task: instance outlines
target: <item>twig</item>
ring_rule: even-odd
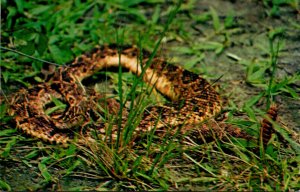
[[[47,61],[42,59],[36,58],[32,56],[26,54],[18,51],[16,50],[15,50],[5,47],[0,46],[0,49],[13,52],[26,57],[39,61],[45,63],[58,66],[65,66],[63,65],[62,65],[55,63]]]

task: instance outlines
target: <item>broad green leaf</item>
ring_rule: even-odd
[[[212,177],[199,177],[195,178],[182,178],[176,181],[176,182],[180,183],[185,182],[190,182],[194,183],[203,182],[213,182],[217,180],[218,180],[218,178]]]
[[[8,157],[9,153],[10,153],[11,149],[16,143],[16,137],[12,137],[12,139],[8,142],[7,143],[4,149],[3,148],[3,152],[1,154],[2,157]]]
[[[39,153],[39,151],[38,150],[34,150],[32,151],[25,156],[25,158],[30,159],[36,157]]]
[[[210,12],[212,17],[213,23],[214,28],[216,32],[219,32],[221,30],[221,26],[220,22],[219,17],[216,11],[213,7],[210,7]]]
[[[221,54],[224,50],[224,46],[223,45],[219,47],[215,50],[215,52],[217,55]]]
[[[74,155],[76,151],[77,148],[76,147],[74,144],[70,144],[68,149],[65,151],[65,155],[67,156]]]
[[[255,121],[256,121],[256,117],[254,112],[252,108],[247,106],[246,105],[243,109],[247,114],[250,120]]]
[[[300,96],[298,95],[300,94],[295,91],[295,90],[288,86],[284,86],[286,87],[280,88],[280,90],[290,94],[293,98],[298,99]]]
[[[238,149],[233,149],[238,156],[245,162],[250,162],[250,158],[244,153]]]
[[[0,106],[0,119],[4,117],[5,117],[7,108],[7,105],[5,103],[1,103]]]
[[[60,41],[60,37],[57,35],[53,35],[49,36],[48,44],[51,45],[49,44],[53,44],[59,41]]]
[[[14,7],[9,6],[7,9],[8,11],[7,19],[7,23],[6,24],[8,29],[10,29],[12,25],[13,21],[11,18],[17,14],[17,9]]]
[[[154,26],[154,24],[158,23],[158,21],[160,17],[161,10],[159,5],[158,4],[155,8],[154,12],[151,19],[151,22]]]
[[[157,179],[161,187],[163,187],[163,189],[168,189],[169,186],[164,179],[164,178],[161,179],[159,178]]]
[[[9,184],[2,180],[0,180],[0,189],[6,191],[11,191],[11,188]]]
[[[176,52],[179,52],[185,54],[194,54],[195,53],[195,49],[194,51],[191,47],[173,47],[170,49]]]
[[[211,13],[202,13],[200,14],[196,14],[198,15],[191,14],[192,17],[194,21],[196,21],[202,23],[210,20],[211,16]]]
[[[23,70],[23,66],[17,65],[15,62],[11,61],[6,61],[2,59],[0,61],[0,66],[2,67],[6,67],[4,68],[9,69],[15,71],[19,69]],[[5,56],[5,54],[2,54],[2,56]],[[2,70],[1,72],[3,72]]]
[[[56,63],[60,64],[64,64],[72,59],[72,53],[70,49],[62,49],[55,45],[50,45],[49,48],[52,58],[54,59]]]
[[[201,57],[197,57],[189,59],[185,62],[184,67],[184,68],[188,70],[191,69],[202,60],[203,60],[205,56],[204,55],[203,53]]]
[[[231,28],[234,24],[234,17],[232,13],[226,17],[224,23],[225,28]]]
[[[14,7],[8,7],[7,10],[8,8],[8,12],[7,19],[8,19],[16,15],[17,13],[17,9]]]
[[[40,162],[38,165],[38,167],[40,171],[46,182],[48,182],[52,180],[52,176],[51,175],[48,171],[47,167],[44,163]]]
[[[202,177],[198,178],[193,178],[192,177],[191,182],[212,182],[218,180],[218,178],[210,177]]]
[[[15,0],[16,6],[17,4],[17,9],[19,13],[23,13],[24,11],[24,1],[22,0]]]
[[[246,150],[247,146],[249,148],[257,147],[257,143],[254,141],[250,141],[246,139],[240,138],[234,138],[234,136],[231,140],[233,144],[238,146],[242,148],[244,150]]]
[[[269,143],[266,148],[265,153],[266,153],[266,157],[277,163],[279,163],[274,159],[278,159],[277,158],[278,155],[276,149],[274,152],[274,144],[273,146],[272,141],[267,142]]]
[[[64,103],[63,105],[55,106],[46,110],[45,113],[45,114],[49,115],[54,112],[60,109],[65,109],[66,105]]]
[[[132,14],[136,20],[140,22],[141,23],[146,23],[148,20],[146,16],[142,13],[141,14],[140,10],[128,8],[123,8],[125,9],[125,13],[128,14]]]
[[[72,171],[82,164],[80,160],[76,160],[75,163],[72,164],[66,171],[66,175],[68,175],[72,173]]]
[[[5,83],[7,83],[9,78],[10,74],[8,71],[4,71],[3,73],[2,71],[2,76]]]
[[[119,0],[120,3],[124,6],[128,7],[137,5],[143,2],[145,2],[145,0],[128,0],[130,1],[126,0]]]
[[[63,102],[58,99],[54,97],[51,97],[51,101],[56,105],[53,107],[47,108],[45,111],[46,114],[49,115],[54,112],[61,109],[65,109],[67,105],[63,103]]]
[[[10,136],[11,134],[16,132],[18,130],[14,129],[5,129],[0,131],[0,135],[1,137],[6,136]]]
[[[14,31],[13,36],[16,38],[20,40],[24,40],[28,45],[28,42],[32,41],[36,40],[34,39],[39,35],[35,32],[30,30],[19,30],[15,32]]]
[[[64,105],[64,103],[55,97],[52,97],[51,99],[57,107],[58,106]]]
[[[43,66],[43,63],[39,61],[33,61],[32,64],[32,68],[33,68],[35,72],[39,73],[41,70]],[[37,76],[33,77],[38,80],[41,80],[41,78]],[[37,82],[41,82],[43,81],[39,81]]]
[[[268,35],[270,36],[268,37],[272,40],[276,38],[274,37],[281,36],[285,33],[286,29],[281,27],[277,28],[276,28],[270,31]]]
[[[194,46],[196,47],[193,48],[200,50],[210,50],[215,51],[221,49],[223,49],[224,45],[222,43],[211,41],[204,41],[206,42],[202,42]]]
[[[153,4],[160,3],[164,3],[166,1],[164,0],[147,0],[147,3],[152,3]]]
[[[206,164],[207,165],[198,162],[187,154],[186,153],[182,154],[189,159],[198,166],[212,175],[213,176],[217,176],[212,172],[213,170],[213,168],[209,166]]]
[[[83,191],[90,191],[91,189],[91,187],[89,186],[75,186],[77,187],[72,187],[68,188],[68,191],[80,192]],[[103,188],[99,188],[101,189],[105,189],[103,190],[97,190],[93,189],[92,191],[111,191],[109,189]]]
[[[153,178],[143,173],[137,172],[135,172],[135,174],[144,178],[152,182],[154,182]]]
[[[31,168],[32,167],[34,166],[27,161],[28,160],[23,159],[22,162],[27,166]]]
[[[263,93],[259,93],[261,94],[254,96],[250,98],[244,103],[244,107],[248,107],[248,108],[253,106],[254,105],[262,98],[264,94]]]
[[[49,5],[40,5],[32,9],[30,9],[29,13],[33,15],[38,15],[42,13],[48,12],[53,6]]]
[[[265,83],[265,77],[264,79],[265,72],[267,68],[265,67],[259,67],[250,65],[247,69],[247,77],[246,81],[252,84],[256,84]]]
[[[51,161],[52,157],[48,156],[44,156],[46,157],[42,157],[41,163],[43,164],[47,164],[46,163]]]
[[[132,171],[135,172],[136,172],[138,168],[140,165],[142,158],[142,156],[140,156],[136,158],[134,162],[132,168],[133,166]]]
[[[24,53],[28,55],[33,55],[35,51],[35,45],[33,41],[30,41],[26,43],[28,44],[24,46],[20,46],[20,52]]]
[[[43,55],[44,51],[47,49],[48,45],[48,40],[47,36],[43,34],[39,34],[38,37],[38,43],[36,44],[36,48],[39,54],[42,55]]]

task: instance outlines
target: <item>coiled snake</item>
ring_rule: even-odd
[[[57,71],[44,83],[41,83],[27,89],[23,89],[12,95],[9,104],[9,114],[14,117],[17,127],[32,136],[51,142],[66,144],[76,136],[83,137],[92,137],[90,131],[84,129],[89,125],[97,129],[100,135],[106,135],[109,126],[104,122],[101,122],[101,111],[95,106],[104,106],[103,101],[110,114],[117,114],[120,106],[116,100],[111,98],[107,99],[102,95],[93,91],[89,91],[82,85],[82,81],[86,78],[105,68],[122,66],[143,79],[148,85],[153,86],[170,101],[163,105],[149,107],[144,112],[140,114],[141,118],[136,128],[136,133],[148,131],[152,129],[166,129],[166,127],[173,129],[180,126],[186,127],[185,131],[194,128],[204,120],[220,112],[221,108],[221,103],[219,95],[211,85],[204,79],[197,75],[177,66],[169,65],[163,60],[158,58],[154,58],[148,68],[145,68],[148,58],[140,59],[140,51],[136,48],[132,47],[124,49],[120,52],[116,49],[105,46],[95,50],[89,54],[84,55],[77,57],[71,65],[59,67]],[[125,125],[127,120],[126,113],[124,113],[121,126]],[[50,108],[55,109],[51,113],[45,109]],[[117,126],[113,126],[112,131],[116,132]],[[64,107],[60,109],[58,102]],[[111,107],[113,105],[118,107]]]

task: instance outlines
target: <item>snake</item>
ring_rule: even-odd
[[[220,113],[222,105],[221,99],[219,94],[212,85],[204,78],[179,66],[169,64],[164,58],[154,56],[134,46],[127,47],[122,49],[111,46],[98,46],[91,51],[75,58],[74,61],[67,65],[58,67],[44,82],[35,84],[28,88],[22,88],[12,95],[9,100],[9,107],[8,111],[9,115],[13,117],[16,127],[32,137],[41,139],[47,142],[61,144],[67,144],[79,138],[91,139],[95,136],[102,139],[109,138],[114,141],[119,134],[122,135],[126,126],[134,126],[134,130],[132,134],[141,134],[154,130],[157,132],[165,132],[169,130],[173,131],[177,128],[182,128],[181,132],[185,133],[193,129],[200,129],[204,126],[197,126],[204,121],[211,118]],[[158,92],[166,98],[166,102],[155,105],[146,106],[136,114],[129,116],[133,112],[128,110],[121,102],[115,98],[106,96],[91,89],[86,87],[83,83],[84,80],[100,72],[111,68],[121,68],[130,72],[152,89]],[[116,117],[111,121],[105,121],[104,116],[109,117]],[[136,117],[135,123],[131,118],[132,116]]]

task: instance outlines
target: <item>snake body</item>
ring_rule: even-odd
[[[153,129],[163,130],[169,128],[174,129],[180,126],[186,127],[186,130],[194,128],[198,124],[220,112],[221,108],[221,103],[220,96],[212,86],[203,78],[178,66],[169,65],[162,59],[155,57],[150,61],[148,57],[141,58],[141,53],[138,48],[132,47],[128,48],[121,51],[107,46],[97,48],[88,54],[82,55],[78,57],[68,66],[61,66],[46,82],[38,84],[26,89],[24,88],[13,94],[10,100],[9,114],[14,117],[17,128],[34,137],[50,142],[65,144],[69,142],[77,135],[81,137],[92,137],[90,131],[86,130],[86,126],[98,130],[99,135],[107,135],[108,126],[105,122],[101,122],[101,113],[97,106],[107,106],[108,113],[117,114],[121,105],[113,98],[107,99],[102,95],[93,91],[89,91],[83,86],[82,81],[99,71],[112,67],[118,67],[120,65],[138,76],[150,86],[154,88],[169,100],[166,104],[155,106],[150,106],[143,112],[136,128],[137,132],[146,132]],[[125,111],[121,123],[121,127],[126,125],[127,117]],[[45,110],[48,108],[53,109],[53,111]],[[115,125],[112,131],[116,132]]]

